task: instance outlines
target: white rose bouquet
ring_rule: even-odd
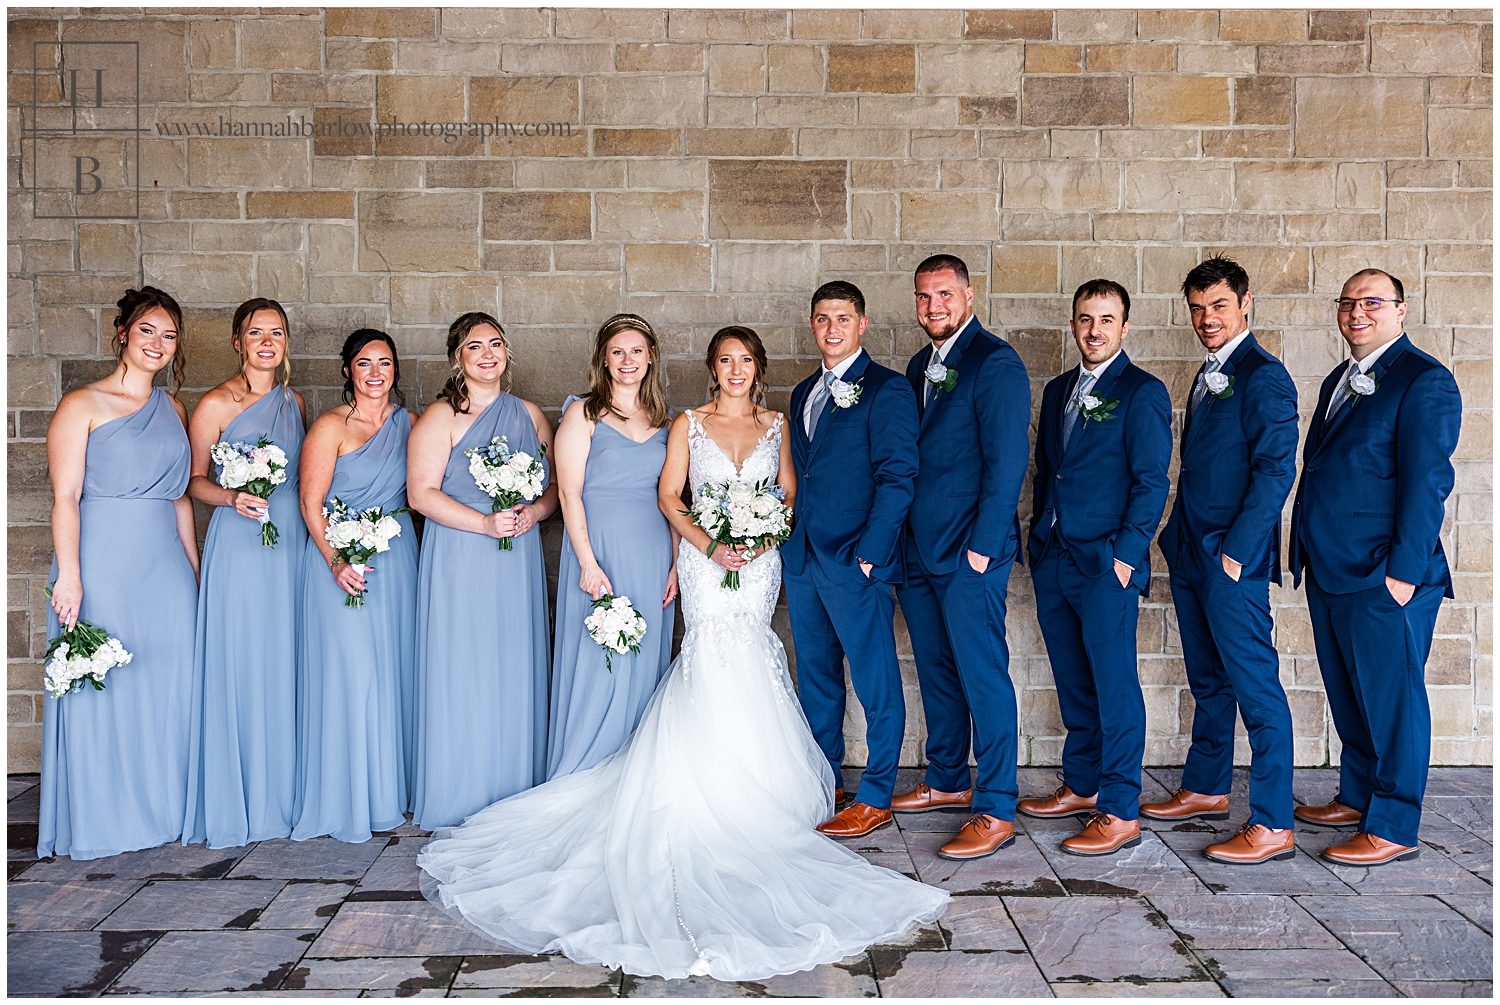
[[[327,523],[325,537],[341,561],[350,565],[362,575],[369,568],[365,563],[376,554],[389,551],[390,540],[400,535],[401,527],[395,516],[409,510],[406,506],[387,515],[380,507],[372,507],[361,512],[355,512],[336,496],[331,510],[325,506],[322,513]],[[364,601],[364,591],[346,596],[345,605],[351,608],[362,608]]]
[[[689,511],[682,511],[710,536],[709,557],[717,544],[749,547],[759,551],[778,545],[789,537],[791,530],[791,514],[784,502],[784,490],[766,478],[756,483],[734,480],[703,486]],[[740,581],[738,571],[726,571],[721,585],[728,589],[739,589]]]
[[[51,697],[58,699],[79,690],[87,683],[97,690],[104,690],[106,674],[111,668],[128,664],[133,658],[120,641],[98,626],[80,618],[71,628],[64,628],[58,637],[49,640],[45,658],[44,686]],[[50,585],[45,592],[51,597]]]
[[[639,653],[641,641],[647,630],[647,623],[643,615],[634,609],[628,597],[605,594],[592,602],[592,613],[584,620],[591,639],[605,649],[607,671],[612,672],[612,654]]]
[[[243,441],[232,442],[220,441],[211,448],[211,458],[220,468],[219,484],[224,488],[248,493],[268,500],[275,488],[286,481],[288,460],[283,450],[264,436],[260,436],[254,445]],[[269,509],[260,517],[262,546],[275,547],[280,533],[269,518]]]
[[[510,509],[523,500],[530,502],[543,494],[545,478],[545,444],[541,445],[536,458],[522,451],[510,451],[506,437],[497,435],[486,446],[467,449],[465,453],[469,458],[469,470],[479,488],[492,498],[492,513]],[[511,538],[503,537],[499,539],[499,550],[513,550]]]

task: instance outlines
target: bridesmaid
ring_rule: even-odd
[[[326,411],[311,425],[302,449],[300,502],[312,545],[305,550],[301,625],[299,629],[298,806],[292,839],[301,840],[326,835],[355,844],[404,823],[410,792],[417,544],[410,516],[398,515],[401,532],[363,575],[339,560],[325,537],[324,507],[337,497],[357,512],[378,505],[388,513],[406,506],[407,443],[412,420],[399,387],[399,363],[393,340],[384,332],[363,328],[350,335],[343,345],[344,404]],[[362,609],[347,608],[345,598],[367,588]]]
[[[425,410],[413,431],[408,476],[413,507],[426,516],[417,604],[417,768],[412,820],[424,830],[453,825],[486,806],[544,780],[549,643],[546,581],[538,523],[557,510],[557,492],[551,484],[535,501],[491,514],[491,499],[474,483],[465,451],[504,435],[510,450],[537,456],[552,445],[551,428],[538,406],[506,392],[509,347],[499,322],[486,313],[464,313],[451,325],[446,349],[453,372],[437,400]],[[512,551],[498,548],[500,537],[512,538]]]
[[[120,363],[110,376],[65,394],[49,427],[46,446],[54,496],[51,521],[55,549],[48,637],[84,618],[118,637],[134,657],[132,663],[109,671],[103,692],[89,687],[44,704],[38,856],[67,855],[79,861],[162,845],[182,836],[186,789],[198,559],[192,502],[187,496],[190,452],[184,405],[152,383],[159,372],[170,368],[174,390],[181,385],[185,361],[180,345],[181,311],[171,295],[149,286],[127,292],[118,302],[113,341]]]
[[[590,369],[591,393],[566,405],[557,436],[556,471],[565,527],[558,583],[555,653],[547,766],[548,780],[589,768],[616,751],[632,733],[670,662],[677,581],[675,563],[677,536],[658,509],[657,485],[666,456],[669,416],[662,383],[658,343],[650,324],[634,314],[619,314],[606,321],[598,333]],[[638,654],[612,655],[612,671],[606,669],[604,650],[590,638],[584,625],[593,601],[606,593],[628,597],[649,623]]]
[[[188,430],[193,453],[189,495],[215,507],[204,543],[193,682],[187,806],[182,842],[205,841],[213,849],[290,836],[293,824],[296,756],[296,635],[306,531],[299,507],[297,468],[304,431],[304,402],[290,388],[286,313],[277,301],[258,297],[241,304],[233,316],[233,347],[242,359],[241,372],[207,393],[195,408]],[[212,446],[221,441],[256,443],[261,436],[282,449],[288,458],[287,477],[267,501],[249,493],[220,487],[210,475]],[[274,548],[262,545],[259,520],[266,511],[281,536]]]

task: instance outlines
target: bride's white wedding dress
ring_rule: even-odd
[[[453,828],[438,830],[418,858],[424,894],[446,912],[494,940],[530,953],[561,952],[575,961],[619,967],[629,974],[673,978],[704,974],[723,980],[757,980],[833,962],[941,916],[950,898],[946,893],[876,866],[813,829],[832,813],[833,774],[812,736],[791,685],[784,649],[769,625],[780,585],[780,554],[773,549],[744,567],[737,592],[720,587],[723,570],[684,542],[679,550],[678,569],[686,631],[681,650],[625,747],[593,768],[557,779],[492,805]],[[692,488],[736,478],[752,482],[777,475],[781,430],[779,419],[738,470],[690,414],[690,476]]]

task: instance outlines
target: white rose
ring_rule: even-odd
[[[239,456],[235,456],[224,465],[221,480],[223,485],[230,488],[237,488],[247,483],[252,477],[252,466],[248,460]]]
[[[1219,394],[1229,387],[1229,377],[1221,372],[1212,372],[1205,375],[1205,384],[1208,391],[1214,394]]]
[[[381,517],[376,526],[376,532],[383,537],[387,539],[393,538],[397,536],[401,533],[401,528],[399,522],[392,516],[387,515]]]
[[[947,367],[940,361],[935,360],[927,366],[924,372],[924,376],[929,382],[936,383],[942,383],[946,380],[947,374]]]
[[[1349,387],[1354,394],[1363,396],[1374,393],[1377,386],[1375,381],[1365,373],[1357,373],[1349,378]]]
[[[1080,401],[1082,409],[1091,410],[1098,408],[1102,402],[1096,395],[1087,394],[1081,397]]]
[[[728,496],[729,501],[736,507],[742,508],[751,506],[756,498],[756,494],[753,486],[744,482],[735,482],[729,487]]]
[[[268,480],[272,473],[269,464],[262,462],[252,462],[250,466],[250,480]]]
[[[273,445],[268,445],[265,449],[268,459],[271,463],[280,467],[285,467],[288,462],[286,454],[280,447]]]
[[[325,537],[336,550],[344,550],[360,540],[362,533],[360,525],[352,520],[331,525]]]
[[[773,513],[776,506],[775,500],[768,496],[761,495],[756,497],[751,505],[751,509],[754,514],[760,517],[766,517]]]

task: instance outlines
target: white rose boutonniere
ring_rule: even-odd
[[[934,391],[952,391],[956,385],[958,377],[956,369],[947,367],[944,363],[938,360],[933,360],[924,371],[924,377],[934,387]]]
[[[1356,372],[1348,379],[1347,385],[1350,394],[1356,398],[1371,395],[1378,389],[1378,383],[1367,374]]]
[[[849,383],[835,377],[830,384],[830,393],[836,408],[850,408],[858,403],[863,387],[857,382]]]
[[[1233,394],[1234,377],[1220,372],[1214,372],[1205,375],[1205,384],[1207,393],[1218,399],[1225,399]]]
[[[1115,418],[1113,411],[1119,404],[1119,399],[1113,399],[1106,401],[1092,394],[1085,394],[1078,398],[1078,411],[1086,425],[1088,421],[1104,421]]]

